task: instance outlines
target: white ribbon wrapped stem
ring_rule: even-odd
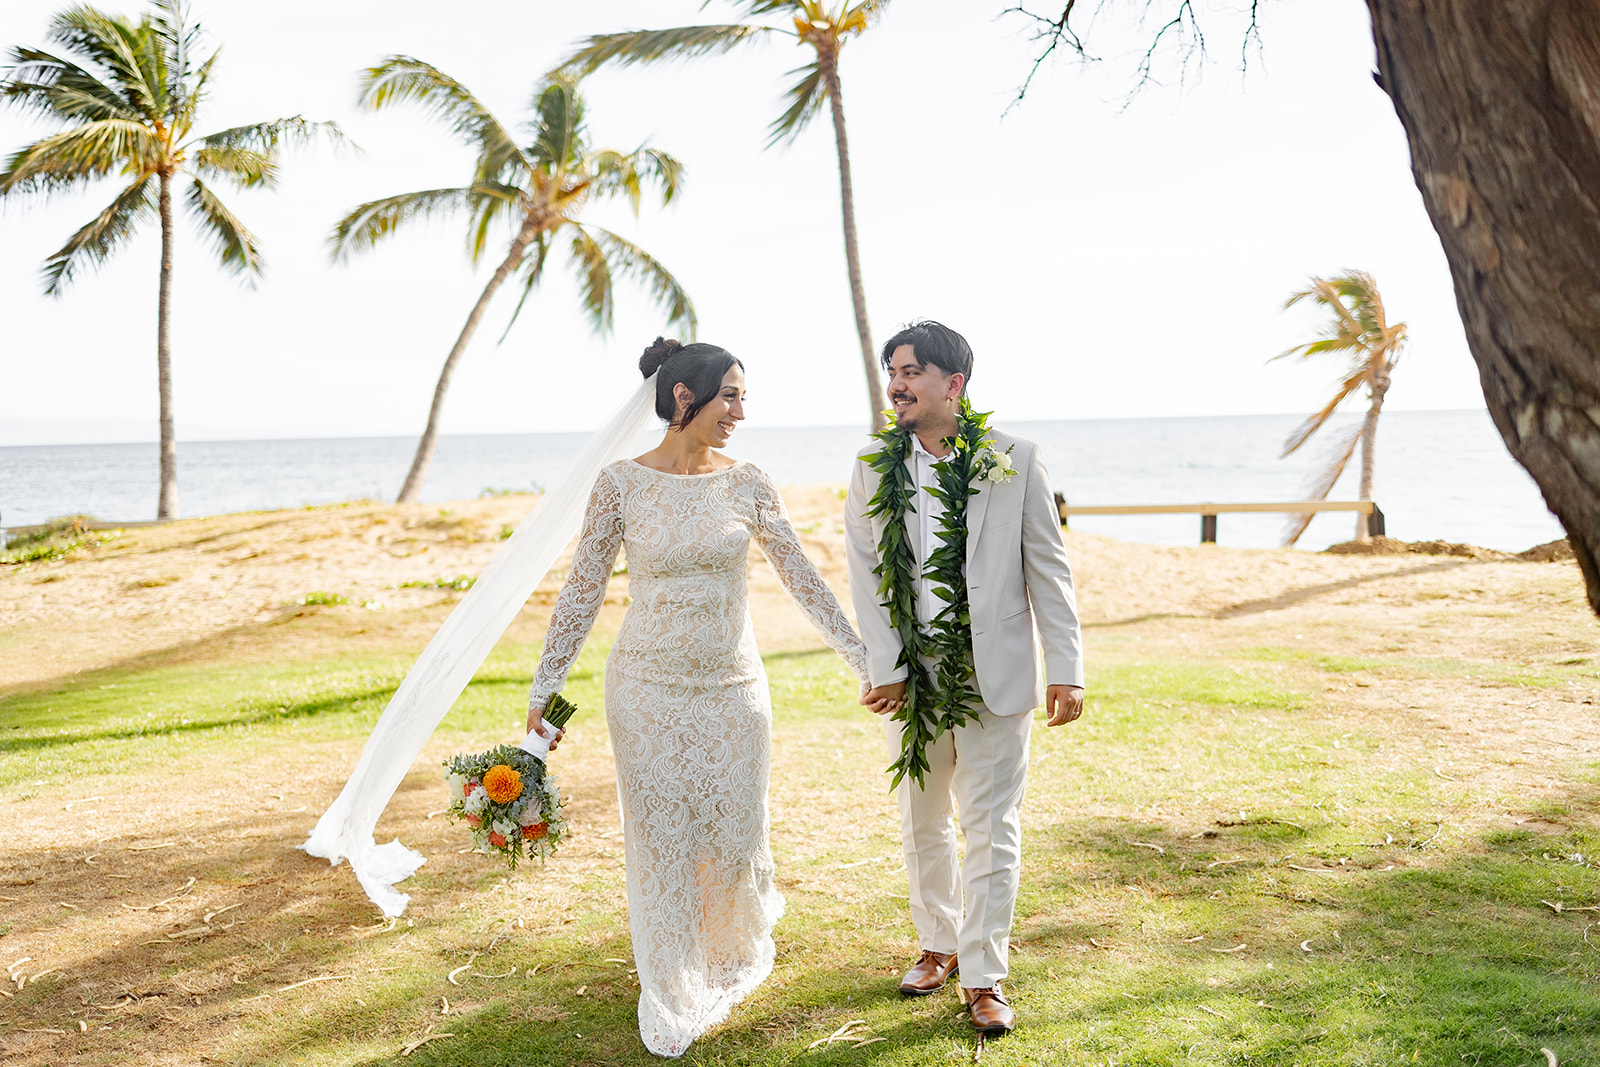
[[[393,885],[411,875],[426,859],[396,840],[380,847],[372,837],[376,822],[428,739],[505,630],[581,526],[591,488],[600,469],[630,454],[653,419],[656,382],[653,375],[586,444],[563,483],[543,498],[540,508],[526,516],[425,648],[381,715],[345,788],[326,811],[301,848],[336,865],[347,858],[365,891],[386,916],[399,916],[410,898]]]
[[[537,729],[530,731],[518,747],[541,761],[547,763],[553,738],[544,736]]]

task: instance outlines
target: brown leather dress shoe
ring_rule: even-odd
[[[899,987],[901,993],[912,996],[922,996],[931,994],[943,988],[949,976],[958,970],[957,955],[924,950],[918,962],[905,974]]]
[[[968,1004],[971,1021],[976,1031],[986,1035],[1001,1035],[1009,1032],[1015,1027],[1015,1015],[998,985],[992,987],[977,989],[961,988],[962,998]]]

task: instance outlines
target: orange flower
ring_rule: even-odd
[[[548,831],[547,823],[541,822],[522,827],[523,837],[528,840],[537,840],[542,838],[547,835]]]
[[[489,843],[495,847],[504,847],[507,842],[506,838],[502,835],[496,832],[491,832],[488,836]]]
[[[503,764],[491,767],[484,775],[483,786],[490,801],[499,804],[511,802],[521,796],[523,787],[520,775],[515,769]]]

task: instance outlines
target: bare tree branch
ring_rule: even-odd
[[[1070,24],[1070,18],[1078,0],[1066,0],[1060,17],[1053,20],[1030,11],[1019,5],[1001,11],[1000,19],[1010,15],[1016,15],[1033,20],[1036,25],[1033,40],[1045,42],[1044,48],[1035,58],[1016,96],[1008,106],[1007,111],[1021,103],[1025,97],[1033,79],[1044,62],[1063,42],[1078,56],[1086,60],[1092,60],[1085,50],[1082,40]]]
[[[1161,84],[1156,67],[1165,51],[1176,46],[1180,83],[1187,81],[1191,68],[1198,68],[1208,57],[1208,41],[1194,0],[1143,0],[1141,19],[1159,18],[1151,38],[1136,61],[1133,84],[1126,97],[1129,103],[1148,84]],[[1037,12],[1021,3],[1003,10],[1000,17],[1014,16],[1032,22],[1032,39],[1040,48],[1007,111],[1023,102],[1044,62],[1060,49],[1087,61],[1100,61],[1087,47],[1080,0],[1058,0],[1062,6],[1055,18]],[[1259,55],[1262,45],[1259,22],[1261,0],[1251,0],[1241,46],[1241,71],[1248,69],[1252,44]],[[1094,18],[1116,0],[1100,0],[1089,17]]]

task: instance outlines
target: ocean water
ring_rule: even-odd
[[[1074,504],[1088,505],[1301,500],[1321,458],[1315,441],[1297,456],[1280,460],[1281,443],[1302,416],[1282,415],[997,423],[1040,444],[1055,487]],[[1385,513],[1389,535],[1407,540],[1440,539],[1517,551],[1564,535],[1531,479],[1510,457],[1485,411],[1403,412],[1385,412],[1379,430],[1374,498]],[[185,516],[335,503],[355,499],[392,500],[405,476],[417,440],[411,437],[192,442],[179,443],[179,506]],[[110,522],[153,519],[157,492],[157,446],[139,443],[0,447],[0,524],[29,525],[67,514],[87,514]],[[456,435],[442,437],[421,499],[436,502],[476,497],[485,491],[555,486],[588,435],[568,434]],[[778,483],[845,482],[853,455],[867,440],[857,427],[766,428],[741,426],[728,452],[762,466]],[[1150,544],[1198,543],[1198,515],[1078,517],[1072,528]],[[1278,545],[1286,519],[1275,514],[1220,515],[1219,543],[1244,547]],[[1354,515],[1332,512],[1315,518],[1299,547],[1318,550],[1353,534]],[[1331,498],[1356,498],[1354,461]]]

